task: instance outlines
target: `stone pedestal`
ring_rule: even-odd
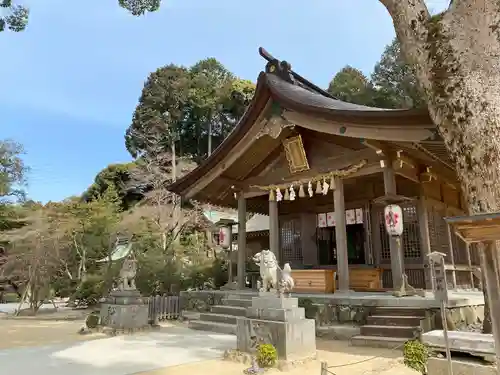
[[[148,327],[148,305],[147,300],[141,297],[139,291],[135,290],[117,290],[111,292],[109,296],[101,303],[100,317],[100,321],[104,331],[115,333],[118,332],[131,332],[144,329]]]
[[[451,352],[456,353],[465,353],[475,357],[480,357],[489,362],[495,361],[495,344],[493,334],[485,334],[477,332],[449,331],[448,334],[448,342]],[[442,330],[434,330],[423,334],[422,333],[421,341],[434,351],[439,351],[444,352],[446,349],[446,343],[444,338],[444,334]]]
[[[277,350],[279,360],[289,362],[301,361],[314,358],[316,354],[315,320],[305,318],[304,308],[298,307],[298,298],[279,297],[274,293],[260,293],[259,297],[252,297],[252,306],[247,309],[246,317],[238,318],[237,323],[237,349],[243,352],[253,353],[259,344],[272,344]]]

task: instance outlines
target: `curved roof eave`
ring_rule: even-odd
[[[436,128],[430,118],[427,110],[409,109],[388,109],[376,108],[344,102],[286,81],[273,73],[261,72],[258,78],[254,97],[239,122],[228,136],[214,151],[211,155],[192,171],[167,187],[167,189],[178,194],[182,195],[202,177],[219,164],[234,148],[243,137],[252,127],[270,99],[279,103],[286,109],[333,121],[350,121],[369,126],[387,125],[392,126],[403,126],[413,128]]]
[[[273,98],[288,109],[318,117],[322,117],[329,120],[340,120],[351,117],[360,123],[373,124],[377,123],[389,125],[402,125],[422,127],[435,127],[426,109],[390,109],[378,108],[344,102],[340,100],[317,93],[300,86],[288,82],[271,73],[266,73],[266,80]]]
[[[211,155],[192,171],[168,186],[168,190],[181,195],[201,177],[208,173],[214,167],[234,148],[244,135],[254,124],[256,120],[265,108],[267,103],[271,96],[267,82],[265,73],[261,72],[258,77],[254,96],[251,101],[241,119],[224,141],[213,151]]]

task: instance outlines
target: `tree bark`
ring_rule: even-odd
[[[447,10],[439,15],[431,16],[423,0],[379,0],[386,8],[392,17],[398,38],[407,61],[415,66],[419,85],[426,94],[430,116],[436,125],[455,166],[470,213],[476,213],[500,211],[500,185],[496,183],[500,178],[500,2],[495,0],[453,1]],[[490,316],[485,316],[485,322],[490,322]],[[486,304],[485,315],[489,311]],[[482,289],[486,293],[486,285]]]

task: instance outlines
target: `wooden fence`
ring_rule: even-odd
[[[156,323],[161,321],[178,319],[180,316],[180,298],[181,297],[177,296],[158,295],[156,296],[149,297],[149,322]]]

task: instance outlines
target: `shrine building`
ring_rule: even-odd
[[[443,142],[426,110],[393,110],[367,107],[340,101],[293,71],[287,62],[277,60],[261,49],[261,55],[269,62],[258,77],[254,96],[241,120],[220,146],[198,167],[167,188],[187,199],[208,203],[215,206],[237,208],[239,226],[237,263],[238,285],[242,289],[245,284],[245,264],[251,256],[246,250],[246,212],[269,215],[269,247],[282,265],[290,262],[298,291],[307,292],[332,293],[336,291],[380,291],[399,287],[405,275],[414,288],[433,289],[427,255],[434,250],[445,253],[449,288],[474,288],[479,284],[472,271],[480,263],[477,254],[446,228],[444,217],[464,214],[464,203],[456,174]],[[385,231],[384,201],[398,199],[403,210],[403,231],[400,251]]]

